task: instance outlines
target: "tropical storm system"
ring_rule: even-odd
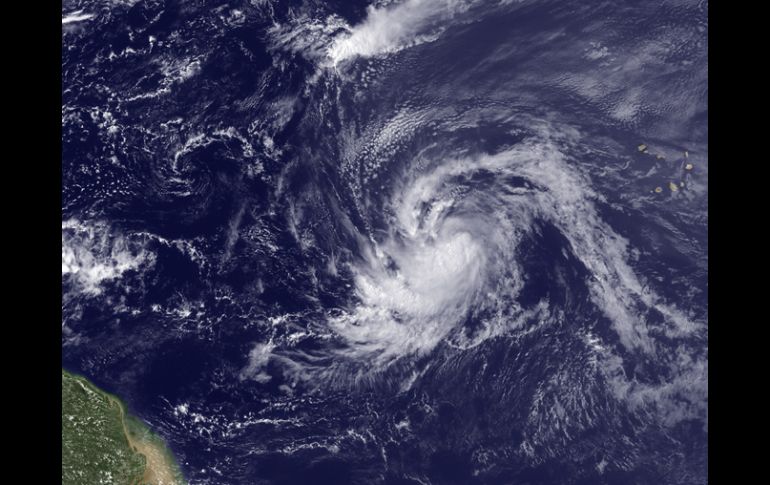
[[[187,483],[192,485],[387,484],[706,484],[708,467],[708,3],[699,1],[445,0],[64,0],[62,4],[62,307],[63,429],[63,483]],[[97,433],[111,433],[100,462],[87,460],[89,443],[105,443]],[[100,415],[103,431],[84,423]]]

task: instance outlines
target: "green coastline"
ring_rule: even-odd
[[[125,403],[116,396],[107,393],[97,387],[86,378],[62,370],[62,485],[114,484],[143,485],[182,485],[186,483],[174,456],[161,438],[150,430],[145,423],[127,413]]]

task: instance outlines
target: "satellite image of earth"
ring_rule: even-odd
[[[62,191],[61,195],[62,289],[63,483],[187,483],[192,485],[389,484],[705,484],[708,480],[708,10],[707,1],[481,0],[62,0]],[[167,481],[143,468],[169,454]]]

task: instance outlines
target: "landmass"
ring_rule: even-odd
[[[136,485],[181,485],[185,483],[175,459],[161,439],[150,431],[144,423],[128,414],[123,403],[118,398],[99,389],[83,377],[71,374],[62,369],[62,485],[119,484]]]

